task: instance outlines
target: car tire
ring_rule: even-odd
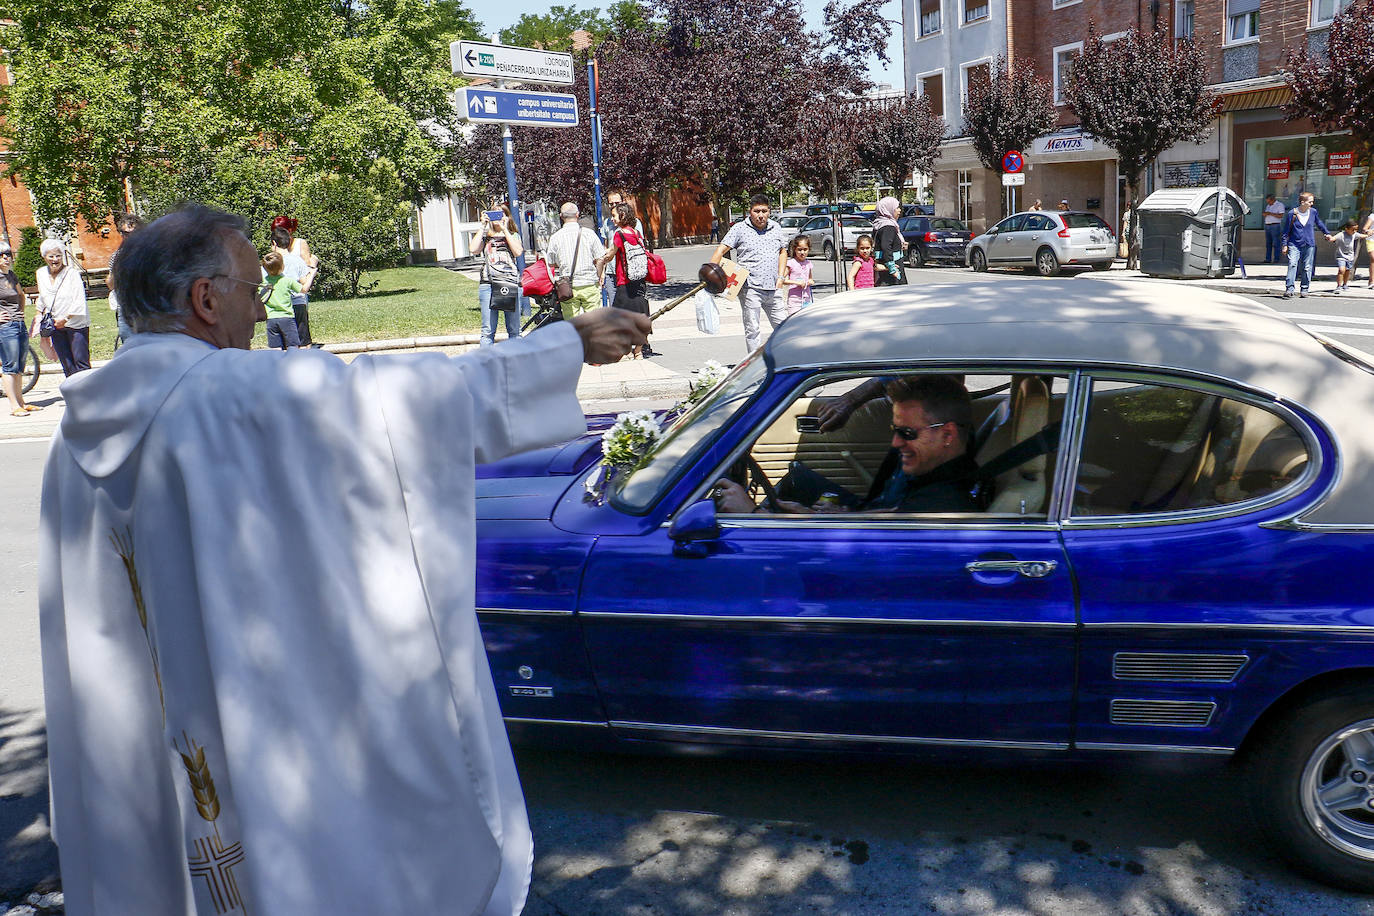
[[[926,261],[922,249],[918,246],[914,244],[910,246],[907,257],[907,265],[912,268],[919,269],[924,268]]]
[[[974,248],[970,255],[970,265],[975,272],[983,272],[987,271],[988,267],[986,256],[981,248]]]
[[[1041,276],[1048,277],[1059,275],[1060,265],[1053,251],[1047,247],[1043,247],[1036,253],[1035,269]]]
[[[1364,684],[1319,695],[1298,705],[1248,740],[1244,759],[1245,781],[1254,820],[1280,853],[1296,869],[1320,881],[1363,893],[1374,892],[1374,684]]]
[[[824,260],[831,261],[836,260],[836,255],[834,247],[831,242],[827,241],[823,243],[822,254]]]
[[[1107,262],[1095,262],[1091,264],[1091,268],[1096,271],[1104,271],[1109,270],[1114,265],[1109,261]]]

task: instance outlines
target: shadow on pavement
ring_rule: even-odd
[[[0,901],[17,902],[30,892],[55,889],[59,883],[58,853],[50,835],[46,733],[41,714],[0,707]]]

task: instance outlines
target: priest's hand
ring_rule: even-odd
[[[652,328],[649,316],[617,308],[595,308],[569,319],[581,337],[584,349],[584,359],[588,364],[599,365],[614,363],[630,352],[633,347],[644,345]]]

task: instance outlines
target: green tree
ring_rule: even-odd
[[[321,259],[321,273],[317,282],[322,296],[355,296],[376,286],[376,281],[366,284],[361,280],[366,272],[392,266],[404,257],[409,232],[408,219],[410,210],[394,164],[383,158],[372,162],[364,178],[332,172],[310,174],[299,178],[291,185],[292,209],[299,221],[301,233],[309,237],[312,251]]]
[[[36,270],[44,263],[40,250],[42,238],[37,228],[25,225],[21,230],[21,240],[15,255],[12,267],[21,285],[32,288],[36,283]]]
[[[610,22],[595,9],[579,10],[575,7],[557,4],[550,7],[546,14],[523,13],[514,26],[501,30],[501,39],[504,44],[541,48],[546,50],[566,52],[572,50],[572,33],[580,29],[585,30],[596,36],[604,35],[610,28]]]

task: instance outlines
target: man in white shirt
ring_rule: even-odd
[[[574,389],[583,362],[613,363],[647,338],[648,317],[603,308],[458,358],[427,355],[361,356],[350,364],[323,350],[248,351],[265,301],[258,256],[237,217],[196,205],[161,218],[125,241],[113,271],[133,336],[104,368],[73,377],[62,386],[67,412],[53,436],[43,482],[39,596],[54,836],[61,852],[66,911],[81,916],[191,916],[197,914],[332,916],[376,907],[395,913],[514,916],[522,911],[534,852],[524,803],[475,614],[475,464],[574,437],[586,429]]]
[[[1282,246],[1282,224],[1287,211],[1283,203],[1279,202],[1273,193],[1268,193],[1265,198],[1266,202],[1263,211],[1265,238],[1265,255],[1264,264],[1279,263]]]
[[[549,239],[548,259],[558,279],[568,278],[572,284],[573,298],[561,303],[564,318],[570,318],[600,304],[600,289],[603,271],[597,267],[597,261],[606,251],[597,234],[579,224],[580,212],[575,203],[567,202],[560,207],[561,228]]]

